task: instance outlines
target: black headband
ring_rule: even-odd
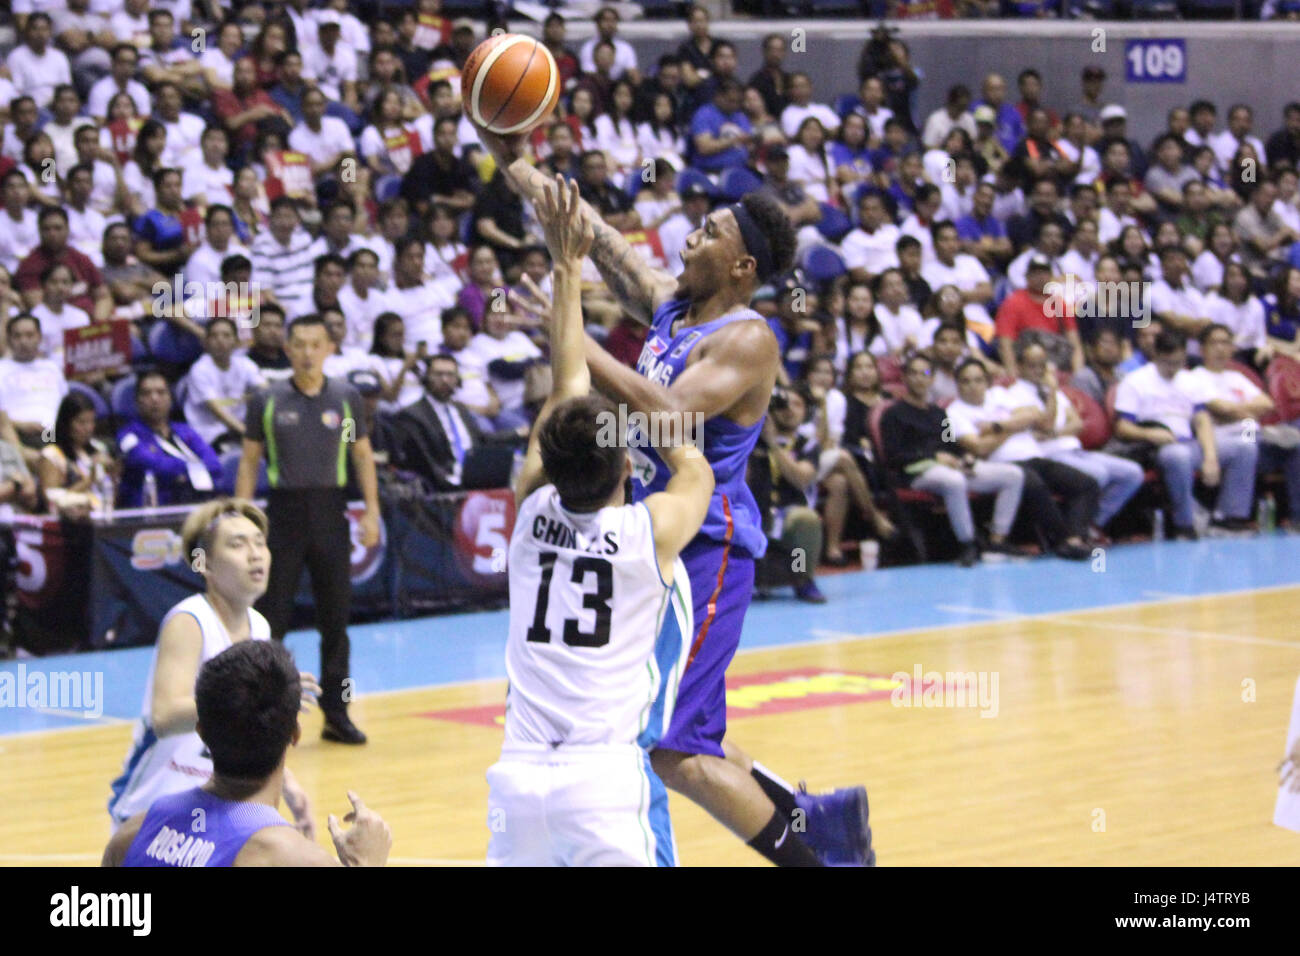
[[[734,215],[747,252],[756,259],[756,275],[761,283],[775,270],[769,243],[765,234],[741,203],[734,203],[728,207]]]

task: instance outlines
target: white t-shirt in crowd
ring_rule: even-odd
[[[829,184],[833,181],[833,166],[820,155],[811,153],[798,143],[788,147],[789,166],[788,179],[802,186],[807,195],[822,203],[830,202]]]
[[[788,140],[795,141],[800,125],[810,116],[818,120],[829,135],[839,129],[841,119],[828,105],[813,102],[805,106],[799,106],[793,103],[785,107],[780,116],[781,127]]]
[[[1153,421],[1163,423],[1179,440],[1193,437],[1191,419],[1202,403],[1199,389],[1187,370],[1181,370],[1171,379],[1162,378],[1154,361],[1147,364],[1125,376],[1118,385],[1115,404],[1116,413],[1138,422]]]
[[[43,302],[38,304],[29,311],[40,321],[43,341],[42,346],[42,357],[50,358],[61,365],[63,361],[65,331],[86,326],[92,323],[90,315],[81,309],[66,303],[60,312],[55,313]]]
[[[629,69],[636,70],[638,65],[636,50],[625,40],[616,37],[611,41],[615,51],[614,61],[610,71],[611,79],[617,80]],[[581,47],[579,51],[579,65],[582,73],[595,73],[594,52],[599,36],[588,39]]]
[[[454,401],[477,408],[487,407],[491,400],[487,370],[483,351],[472,348],[472,343],[457,352],[448,352],[458,363],[461,385],[453,397]]]
[[[223,410],[239,421],[244,421],[248,392],[266,386],[260,368],[250,359],[241,355],[232,355],[227,369],[220,369],[211,356],[205,353],[192,366],[186,378],[184,412],[187,421],[207,443],[211,444],[229,429],[227,425],[208,408],[208,401],[216,401]]]
[[[354,144],[352,136],[345,122],[335,117],[325,116],[321,119],[320,131],[313,131],[303,122],[294,127],[290,133],[288,143],[290,148],[305,155],[314,162],[322,162],[340,153],[350,153],[354,151]]]
[[[12,276],[21,261],[33,251],[39,243],[39,234],[36,210],[25,207],[19,220],[12,219],[6,210],[0,208],[0,263]]]
[[[884,223],[876,230],[870,233],[859,227],[852,230],[841,241],[841,252],[849,269],[862,269],[874,276],[888,269],[899,266],[895,247],[901,234],[898,227],[891,223]]]
[[[1214,373],[1203,365],[1185,373],[1199,402],[1203,404],[1216,400],[1220,400],[1238,403],[1247,402],[1264,394],[1255,384],[1241,372],[1228,368]]]
[[[118,86],[110,74],[100,79],[91,87],[87,100],[86,112],[97,120],[106,120],[111,99],[120,92],[127,92],[135,104],[139,116],[149,116],[152,110],[150,94],[145,86],[135,79],[129,79],[124,90]]]
[[[1220,296],[1217,292],[1211,292],[1205,299],[1205,306],[1212,321],[1226,326],[1233,332],[1235,349],[1254,349],[1264,347],[1267,343],[1266,325],[1264,308],[1258,297],[1250,295],[1240,304]]]
[[[45,358],[39,358],[23,363],[8,357],[0,359],[0,407],[13,422],[37,422],[50,429],[55,423],[59,405],[68,390],[61,364]]]
[[[959,291],[967,292],[990,280],[988,272],[976,257],[960,252],[954,258],[952,265],[947,265],[937,259],[921,267],[921,275],[934,292],[945,285],[954,285]],[[984,303],[967,303],[962,309],[967,322],[989,327],[994,324]]]
[[[1008,396],[1005,389],[994,387],[987,391],[983,405],[977,406],[969,404],[958,398],[947,407],[946,411],[955,438],[960,439],[967,436],[978,436],[981,424],[1007,421],[1014,409],[1024,404]],[[1013,433],[996,449],[989,455],[989,460],[995,462],[1016,462],[1044,456],[1039,443],[1029,430]]]
[[[38,55],[29,47],[24,44],[16,47],[10,52],[6,62],[10,71],[13,85],[20,94],[32,96],[38,107],[46,107],[53,97],[54,89],[59,85],[72,83],[70,64],[66,55],[51,44],[47,46],[43,54]]]
[[[539,358],[542,354],[540,350],[524,332],[513,329],[500,339],[483,332],[476,334],[467,348],[480,358],[485,368],[498,359],[516,362]],[[493,376],[489,370],[489,380],[497,394],[503,411],[522,409],[524,403],[525,379],[505,380]]]
[[[459,282],[453,287],[449,282],[432,280],[401,290],[393,283],[386,291],[391,311],[401,315],[404,321],[405,349],[415,351],[420,341],[426,342],[430,355],[442,344],[441,312],[456,304],[456,293],[459,288]]]
[[[882,302],[877,302],[874,308],[874,313],[880,325],[881,332],[890,353],[900,354],[904,351],[908,338],[914,343],[919,343],[922,331],[922,319],[920,313],[909,303],[905,303],[895,312]]]
[[[182,195],[185,200],[195,200],[201,205],[223,204],[228,205],[232,202],[233,173],[228,166],[222,164],[214,169],[206,164],[200,156],[190,160],[182,169]]]
[[[376,288],[369,289],[364,300],[356,291],[351,281],[347,281],[340,289],[338,295],[339,304],[343,310],[347,326],[344,342],[345,347],[356,348],[368,352],[373,344],[373,333],[376,317],[387,311],[392,311],[391,304],[386,291]]]
[[[1037,385],[1023,379],[1019,379],[1011,385],[1003,387],[1004,400],[1010,408],[1034,407],[1042,411],[1047,407],[1040,396]],[[1062,435],[1054,438],[1038,441],[1042,453],[1048,457],[1082,449],[1082,444],[1077,435],[1069,436]],[[1068,409],[1073,405],[1064,392],[1058,389],[1056,395],[1056,415],[1053,426],[1059,430],[1068,423]]]

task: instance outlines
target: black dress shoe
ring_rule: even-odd
[[[343,744],[360,745],[367,743],[367,736],[353,724],[346,712],[325,715],[325,722],[322,732],[322,739]]]

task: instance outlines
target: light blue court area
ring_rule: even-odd
[[[1300,537],[1278,534],[1256,538],[1134,544],[1108,548],[1092,562],[1067,562],[1054,558],[961,568],[951,565],[930,565],[823,576],[819,581],[830,602],[820,608],[798,603],[786,588],[773,600],[754,602],[747,617],[741,650],[838,640],[1011,617],[1073,611],[1300,584]],[[508,617],[506,610],[353,626],[351,630],[353,671],[360,695],[505,676],[503,655]],[[140,708],[151,647],[0,663],[0,696],[6,682],[15,687],[19,673],[89,672],[84,688],[102,687],[102,696],[75,712],[0,705],[0,735],[60,729],[136,718]],[[288,644],[305,670],[317,671],[317,635],[301,631],[289,635]]]

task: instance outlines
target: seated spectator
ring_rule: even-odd
[[[183,99],[180,87],[169,81],[160,84],[153,93],[156,105],[155,114],[167,132],[166,147],[160,158],[161,165],[182,170],[201,158],[201,140],[206,128],[205,121],[193,113],[182,111]]]
[[[34,251],[40,241],[37,212],[30,207],[30,189],[26,175],[19,169],[11,168],[0,180],[0,265],[12,273],[18,268],[20,262]]]
[[[554,120],[547,129],[545,155],[537,167],[550,178],[558,174],[568,179],[576,179],[578,172],[576,145],[576,138],[572,127],[563,120]]]
[[[394,312],[384,312],[376,318],[373,343],[371,349],[371,368],[379,376],[381,387],[379,411],[387,415],[394,415],[403,408],[419,400],[423,393],[420,370],[429,355],[427,341],[412,349],[406,349],[405,327],[402,317]]]
[[[250,250],[236,238],[233,212],[228,205],[212,204],[207,207],[204,218],[204,239],[191,254],[184,264],[183,271],[186,281],[201,283],[220,281],[222,261],[232,255],[250,256]]]
[[[49,358],[62,367],[64,352],[64,332],[91,324],[90,315],[67,303],[73,283],[73,274],[67,265],[57,263],[47,267],[41,276],[42,301],[31,309],[31,314],[40,322],[43,333],[42,357]]]
[[[848,563],[841,546],[851,505],[863,521],[870,523],[875,535],[882,539],[891,538],[896,530],[884,512],[876,507],[866,480],[850,451],[841,446],[847,403],[845,396],[834,387],[835,373],[829,359],[823,356],[810,360],[805,367],[803,377],[793,390],[812,417],[801,425],[802,432],[813,434],[818,450],[816,479],[819,491],[824,492],[824,562],[832,566],[844,566]]]
[[[900,226],[900,233],[916,238],[921,244],[923,266],[929,265],[936,259],[933,241],[933,230],[942,214],[942,193],[938,187],[927,182],[917,186],[913,195],[912,212],[904,218]]]
[[[640,218],[627,194],[608,178],[608,168],[604,153],[598,150],[588,150],[580,156],[578,183],[581,195],[601,216],[607,224],[621,231],[629,231],[641,227]]]
[[[1110,389],[1118,385],[1121,376],[1118,367],[1123,357],[1122,338],[1113,328],[1101,327],[1084,343],[1085,365],[1073,373],[1072,384],[1087,394],[1104,409],[1106,402],[1106,396]]]
[[[378,256],[372,249],[362,247],[353,251],[347,259],[347,279],[337,293],[337,300],[345,315],[347,327],[345,343],[348,347],[368,350],[373,340],[373,328],[378,315],[392,309],[386,292],[379,287]]]
[[[397,240],[393,265],[393,277],[386,294],[389,308],[404,317],[408,349],[415,349],[421,341],[426,343],[429,351],[436,350],[441,343],[441,311],[455,304],[455,289],[460,283],[446,279],[434,280],[426,278],[424,272],[425,250],[423,240],[410,237]]]
[[[102,123],[108,118],[110,102],[116,94],[125,93],[133,100],[138,115],[148,115],[151,109],[151,101],[148,87],[134,78],[137,72],[140,56],[137,47],[130,43],[119,43],[111,49],[110,73],[95,82],[90,89],[85,110],[88,116]]]
[[[370,438],[376,464],[382,468],[391,463],[394,440],[393,426],[391,416],[380,413],[379,407],[382,391],[382,385],[376,372],[371,369],[357,369],[348,374],[348,383],[356,389],[363,402],[363,414],[365,421],[365,432]]]
[[[452,397],[460,384],[457,362],[451,355],[439,354],[430,357],[426,374],[423,397],[402,410],[394,421],[394,455],[397,466],[423,476],[438,491],[468,490],[486,487],[505,487],[508,483],[512,457],[508,449],[527,433],[527,422],[522,423],[516,432],[485,434],[480,431],[471,412]]]
[[[205,209],[217,203],[228,207],[233,197],[234,174],[227,164],[229,149],[229,135],[223,126],[211,126],[204,129],[201,136],[198,154],[188,159],[182,167],[182,182],[181,193],[183,200]]]
[[[655,94],[651,100],[646,120],[636,126],[637,141],[643,156],[663,159],[675,169],[685,168],[686,142],[675,120],[675,105],[671,95],[662,91]],[[544,170],[563,172],[567,175],[572,163],[571,157],[566,165],[563,157],[557,158],[556,143],[551,139],[552,154],[543,165]]]
[[[998,347],[1001,363],[1011,375],[1018,375],[1015,354],[1016,343],[1027,334],[1046,348],[1051,358],[1059,368],[1072,372],[1084,365],[1083,350],[1074,316],[1074,302],[1066,301],[1060,292],[1047,290],[1052,274],[1050,263],[1040,258],[1034,258],[1028,263],[1026,288],[1012,293],[999,308],[996,322]]]
[[[813,84],[808,74],[800,72],[791,73],[787,94],[789,103],[781,113],[781,126],[788,140],[795,141],[800,127],[804,120],[810,117],[818,119],[825,130],[833,134],[839,127],[841,121],[839,116],[827,105],[813,101]]]
[[[915,308],[922,309],[932,295],[932,288],[922,274],[923,257],[921,244],[915,237],[904,235],[899,238],[896,245],[897,268],[906,288],[908,299]],[[992,323],[977,318],[977,325],[991,329]],[[978,302],[969,303],[977,309],[984,308]],[[972,311],[978,316],[980,312]]]
[[[1049,365],[1047,353],[1041,345],[1023,340],[1017,344],[1016,354],[1019,379],[1005,389],[1005,404],[1014,411],[1025,408],[1042,413],[1042,420],[1034,432],[1042,455],[1092,477],[1100,489],[1095,520],[1095,527],[1103,530],[1143,484],[1144,470],[1132,460],[1095,451],[1084,450],[1078,436],[1083,428],[1083,420],[1067,395],[1057,387],[1056,371]]]
[[[786,387],[796,380],[805,362],[813,355],[818,354],[817,340],[822,334],[822,326],[816,315],[820,303],[816,291],[805,282],[801,273],[794,273],[777,290],[777,314],[767,321],[776,339],[782,363],[777,372],[777,382]]]
[[[1027,247],[1007,265],[1006,273],[1007,283],[1013,290],[1023,290],[1027,284],[1027,268],[1030,259],[1041,259],[1046,261],[1053,276],[1061,275],[1066,271],[1062,259],[1066,251],[1065,232],[1056,222],[1043,222],[1035,235],[1033,244]]]
[[[174,275],[184,264],[198,246],[187,236],[186,219],[197,218],[197,214],[187,209],[181,197],[182,174],[174,168],[159,168],[153,175],[155,198],[154,207],[133,218],[131,225],[136,238],[134,253],[140,261],[168,275]]]
[[[880,423],[882,455],[901,487],[909,487],[936,494],[944,501],[949,522],[961,549],[958,563],[967,568],[979,562],[981,554],[969,500],[969,492],[996,494],[987,547],[990,554],[1019,553],[1006,543],[1020,505],[1027,472],[1014,465],[980,460],[957,445],[946,411],[927,399],[932,364],[919,352],[909,357],[903,368],[906,393],[883,412]]]
[[[26,462],[26,453],[20,445],[16,434],[5,419],[4,411],[0,411],[0,519],[12,518],[13,514],[31,512],[37,508],[39,496],[37,485]]]
[[[1268,343],[1275,353],[1300,360],[1300,267],[1288,266],[1278,274],[1272,285],[1272,290],[1262,299],[1265,310]]]
[[[1159,467],[1172,505],[1172,537],[1195,540],[1193,485],[1198,468],[1205,487],[1219,488],[1215,519],[1233,529],[1248,518],[1253,496],[1258,444],[1241,440],[1241,436],[1219,443],[1211,417],[1205,408],[1205,395],[1185,367],[1186,343],[1180,333],[1170,330],[1161,332],[1154,341],[1152,361],[1125,377],[1119,384],[1115,404],[1117,416],[1115,437],[1131,444],[1125,453],[1143,465]]]
[[[24,313],[8,318],[6,325],[7,356],[0,359],[0,411],[6,414],[26,447],[39,448],[47,431],[54,426],[59,405],[67,390],[62,365],[40,355],[43,341],[41,324],[34,316]]]
[[[884,197],[873,189],[861,193],[858,201],[859,225],[848,233],[841,241],[841,250],[847,266],[854,277],[869,280],[889,269],[898,266],[896,247],[900,237],[899,229],[893,222]]]
[[[962,295],[967,328],[977,333],[986,342],[993,341],[994,323],[987,310],[987,304],[993,300],[993,290],[989,274],[982,264],[973,256],[960,252],[961,244],[957,228],[951,221],[933,224],[932,230],[935,258],[921,269],[921,275],[932,290],[947,285],[955,286]]]
[[[517,320],[510,308],[488,308],[484,314],[482,331],[476,334],[468,347],[471,353],[487,369],[489,382],[500,400],[501,411],[493,418],[498,430],[527,427],[531,420],[525,407],[526,389],[526,377],[532,367],[546,365],[542,353],[525,332],[512,326]]]
[[[1145,191],[1155,199],[1158,213],[1168,217],[1176,217],[1183,211],[1185,203],[1185,187],[1190,184],[1200,184],[1200,177],[1184,160],[1184,151],[1179,139],[1172,134],[1165,134],[1158,139],[1154,145],[1156,162],[1147,170],[1144,182]]]
[[[1048,396],[1046,412],[1019,406],[1004,388],[989,389],[990,378],[982,364],[972,358],[960,364],[957,370],[958,399],[948,406],[947,412],[957,444],[969,453],[995,463],[1011,463],[1023,469],[1026,513],[1034,528],[1057,556],[1072,560],[1085,560],[1091,555],[1085,542],[1098,512],[1099,485],[1091,476],[1047,457],[1036,433],[1052,430],[1055,418],[1055,387]],[[1051,495],[1058,494],[1064,499],[1064,514]]]
[[[329,378],[348,379],[353,371],[361,369],[371,370],[371,360],[368,352],[346,344],[347,325],[345,316],[341,309],[336,306],[325,306],[320,309],[318,313],[325,327],[333,351],[326,357],[323,367],[323,373]]]
[[[641,172],[642,151],[632,117],[635,94],[631,85],[626,79],[614,82],[611,90],[608,109],[595,119],[596,138],[592,148],[602,151],[610,165],[610,179],[619,188],[626,189],[633,178],[638,177]]]
[[[286,135],[296,121],[294,116],[276,101],[258,84],[256,63],[252,56],[244,55],[234,62],[232,88],[215,90],[212,99],[212,110],[216,119],[224,125],[230,135],[234,154],[241,157],[248,154],[264,127],[273,126]]]
[[[204,353],[191,367],[185,379],[184,417],[202,439],[217,452],[241,447],[245,428],[246,399],[250,392],[265,387],[267,383],[257,365],[246,356],[234,354],[239,341],[235,322],[228,317],[214,317],[207,324],[204,337]]]
[[[123,472],[118,494],[118,504],[123,507],[145,507],[144,488],[147,474],[153,474],[156,482],[158,505],[178,504],[201,500],[211,495],[221,474],[221,466],[216,454],[191,426],[183,422],[171,422],[172,396],[166,379],[161,372],[147,370],[138,375],[135,385],[136,418],[120,430],[117,436],[117,444],[123,456]]]
[[[808,195],[819,203],[829,203],[839,207],[841,203],[839,188],[835,175],[835,167],[830,158],[826,142],[826,132],[819,120],[813,116],[808,116],[801,123],[792,143],[788,149],[789,165],[789,179],[803,188]]]
[[[94,436],[97,419],[93,402],[82,392],[70,392],[60,403],[55,423],[53,440],[42,448],[37,466],[37,474],[53,513],[69,518],[83,518],[104,507],[100,493],[102,480],[106,474],[115,479],[120,473],[120,465],[112,457],[107,447]]]
[[[269,228],[255,237],[251,246],[254,283],[271,296],[284,309],[288,320],[311,311],[311,297],[314,280],[314,253],[312,237],[302,225],[297,203],[286,195],[272,201]]]
[[[68,266],[73,276],[73,283],[68,301],[77,308],[91,315],[96,322],[111,316],[113,303],[112,298],[99,270],[88,257],[70,246],[68,242],[69,233],[67,213],[60,206],[42,209],[38,217],[39,245],[21,261],[13,275],[14,284],[23,295],[25,304],[30,308],[36,305],[42,297],[40,278],[49,266],[59,264]]]
[[[1290,246],[1300,239],[1300,234],[1288,227],[1273,207],[1277,198],[1277,186],[1272,180],[1262,180],[1254,189],[1249,200],[1234,217],[1233,226],[1241,245],[1242,258],[1254,278],[1266,281],[1273,266],[1286,262]]]
[[[259,308],[258,320],[252,331],[252,344],[244,354],[259,370],[263,378],[269,382],[289,377],[292,373],[292,365],[284,349],[285,339],[285,317],[283,309],[272,303],[262,303]]]
[[[69,217],[69,243],[73,248],[87,256],[96,265],[102,267],[103,263],[101,244],[109,220],[92,205],[93,169],[89,164],[76,164],[70,169],[66,181],[66,199],[63,207]]]
[[[634,85],[641,83],[636,50],[625,40],[617,36],[618,25],[621,19],[617,10],[611,7],[602,7],[594,17],[597,29],[597,35],[586,41],[579,50],[579,65],[582,72],[591,73],[594,69],[594,52],[597,45],[602,41],[610,43],[615,52],[614,65],[610,75],[616,80],[627,75]]]
[[[320,89],[311,88],[302,97],[303,119],[288,135],[288,148],[306,155],[310,163],[312,175],[319,186],[323,179],[332,181],[342,161],[350,158],[355,160],[355,143],[346,123],[342,119],[326,115],[327,97]]]
[[[881,387],[880,373],[875,356],[868,352],[861,350],[850,357],[843,379],[845,404],[841,445],[853,453],[860,466],[865,462],[875,463],[876,455],[871,436],[870,417],[874,408],[888,397]],[[878,473],[869,483],[874,487],[881,486]]]
[[[1000,368],[983,355],[979,338],[967,330],[960,309],[960,297],[953,286],[944,286],[934,296],[941,318],[926,319],[927,325],[937,321],[937,326],[927,330],[928,341],[924,350],[931,362],[932,372],[929,391],[929,400],[938,404],[945,404],[957,398],[956,368],[968,358],[974,358],[983,364],[991,377],[1001,372]],[[956,300],[955,307],[946,302],[950,297]]]
[[[1007,165],[1020,177],[1024,188],[1031,189],[1044,180],[1056,184],[1070,179],[1075,167],[1063,154],[1052,137],[1052,125],[1045,110],[1033,109],[1028,112],[1026,133],[1012,151]]]
[[[1300,502],[1300,432],[1292,425],[1259,426],[1258,421],[1275,409],[1274,401],[1241,372],[1226,367],[1233,356],[1234,342],[1231,330],[1214,322],[1201,331],[1202,365],[1186,374],[1213,423],[1216,446],[1220,449],[1242,443],[1258,444],[1258,465],[1262,473],[1280,469],[1285,477],[1288,500]],[[1233,532],[1247,530],[1249,523],[1249,511],[1243,516],[1238,509],[1237,515],[1227,513],[1216,522],[1219,528]],[[1294,527],[1298,522],[1294,516],[1289,523]],[[1247,490],[1253,500],[1253,486]]]
[[[416,156],[401,181],[401,194],[422,219],[427,215],[432,204],[439,205],[457,214],[467,211],[474,206],[479,180],[467,158],[456,156],[459,120],[448,117],[437,120],[434,126],[434,149]]]
[[[449,355],[456,359],[459,367],[460,384],[454,396],[455,400],[466,407],[474,415],[481,432],[490,433],[499,430],[493,419],[500,413],[501,404],[489,380],[488,371],[479,352],[469,348],[474,332],[468,312],[459,306],[444,310],[442,317],[443,340],[438,353]],[[503,423],[505,430],[513,426]]]
[[[993,207],[996,194],[992,183],[982,180],[976,187],[972,197],[972,212],[955,220],[962,252],[974,256],[987,270],[998,269],[1012,257],[1013,248],[1003,223],[993,215]]]
[[[490,246],[480,245],[472,251],[469,258],[468,280],[458,293],[456,304],[466,311],[476,329],[482,329],[484,313],[494,302],[503,305],[502,296],[504,292],[497,260]]]
[[[162,158],[166,151],[167,129],[156,119],[147,119],[140,127],[130,151],[130,158],[122,164],[122,178],[127,190],[125,210],[130,216],[142,216],[156,206],[154,176],[157,171],[167,167]]]
[[[924,146],[931,149],[940,146],[954,127],[964,129],[973,139],[976,134],[975,122],[969,111],[971,97],[969,89],[963,85],[956,85],[949,88],[945,105],[931,113],[924,124],[921,140]]]
[[[1098,238],[1098,229],[1094,219],[1084,219],[1077,224],[1069,246],[1059,258],[1058,263],[1064,275],[1071,275],[1085,283],[1092,283],[1096,277],[1095,271],[1103,251]]]
[[[852,279],[845,288],[843,296],[843,315],[837,317],[834,362],[837,371],[845,372],[850,356],[865,351],[875,356],[902,353],[910,337],[913,347],[920,330],[920,317],[906,303],[896,312],[887,308],[881,309],[876,302],[869,282]],[[883,327],[886,320],[891,326],[888,335]]]
[[[461,282],[460,276],[468,269],[469,254],[466,245],[459,240],[459,222],[448,208],[438,203],[431,207],[426,223],[426,256],[424,270],[433,280]]]
[[[485,243],[490,246],[503,270],[509,272],[516,262],[518,252],[531,244],[524,227],[524,209],[522,200],[509,186],[502,171],[498,169],[490,181],[479,191],[471,215],[471,243]]]
[[[680,213],[682,208],[682,200],[676,191],[676,172],[670,163],[662,158],[655,158],[651,167],[651,177],[648,186],[643,186],[637,194],[634,205],[635,210],[640,219],[643,228],[656,230],[667,221]]]
[[[1204,297],[1191,283],[1185,251],[1179,245],[1167,245],[1160,250],[1161,278],[1152,284],[1150,291],[1150,303],[1153,314],[1161,320],[1165,327],[1181,332],[1185,337],[1196,337],[1210,322],[1208,306]]]
[[[817,485],[817,463],[820,452],[814,436],[800,431],[805,411],[805,400],[794,390],[785,390],[785,404],[774,403],[764,421],[762,433],[751,456],[746,482],[759,491],[755,496],[764,515],[763,525],[769,541],[768,558],[793,569],[796,598],[807,603],[824,604],[827,600],[815,581],[814,572],[822,553],[824,534],[822,520],[813,507]]]
[[[745,166],[748,160],[748,148],[753,138],[753,128],[743,110],[743,89],[739,83],[733,80],[720,83],[715,89],[712,102],[700,107],[691,119],[691,165],[710,173],[720,173],[728,168]]]

